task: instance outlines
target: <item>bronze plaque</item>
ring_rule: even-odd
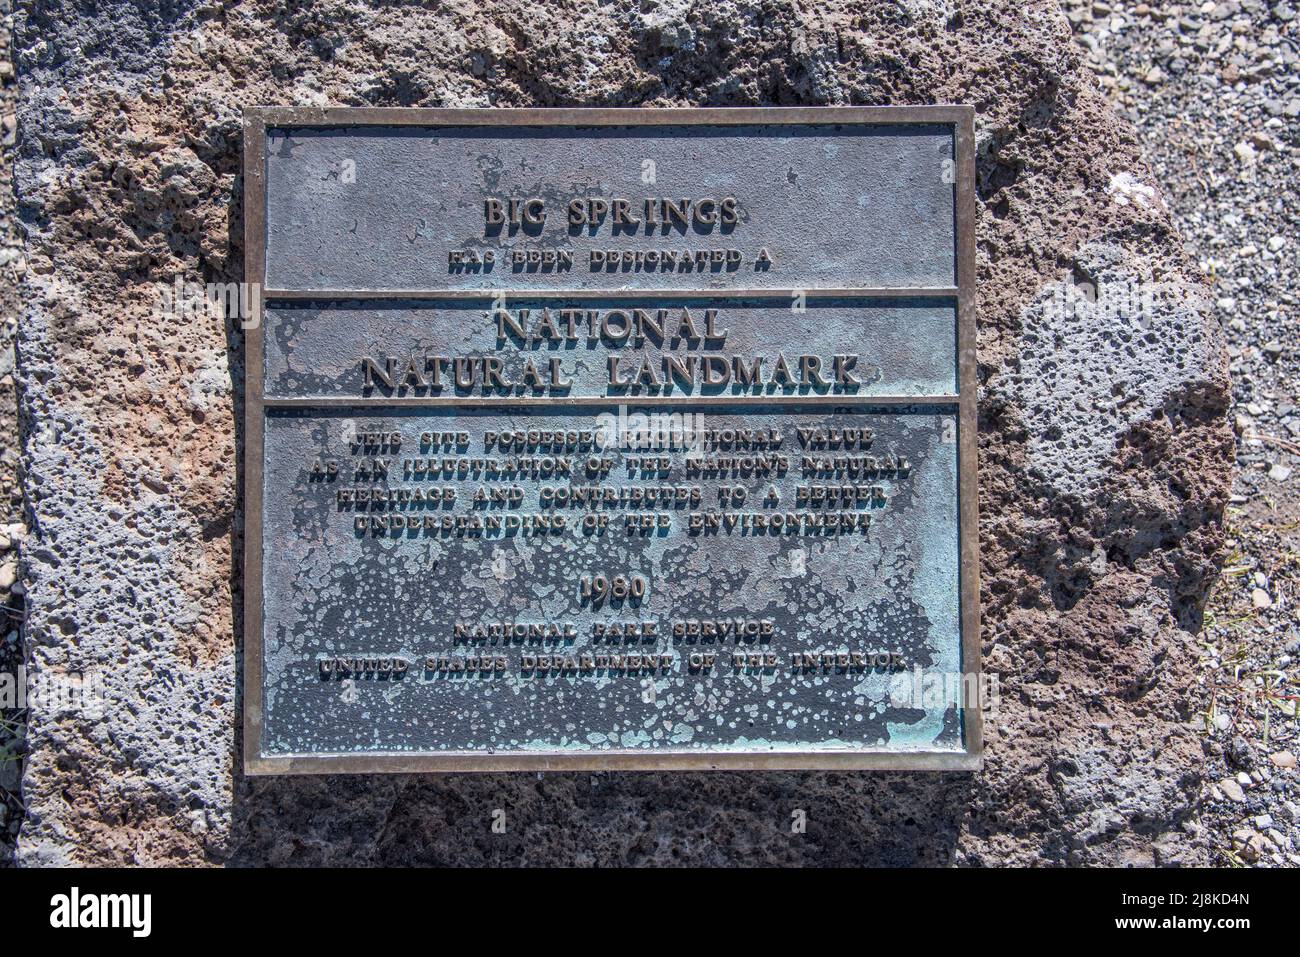
[[[980,756],[976,523],[972,109],[948,107],[649,110],[254,109],[245,116],[246,271],[254,302],[246,339],[244,764],[250,773],[561,769],[842,768],[976,769]]]

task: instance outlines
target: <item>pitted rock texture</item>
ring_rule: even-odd
[[[1201,318],[1206,304],[1202,286],[1161,280],[1157,263],[1144,264],[1121,247],[1097,243],[1082,248],[1075,257],[1075,275],[1061,281],[1022,313],[1021,346],[1016,362],[990,383],[989,396],[1003,399],[1030,431],[1028,450],[1031,469],[1055,494],[1089,500],[1109,482],[1105,462],[1115,451],[1117,437],[1162,413],[1165,403],[1179,404],[1182,390],[1204,388],[1203,369],[1212,366],[1222,345]]]
[[[19,341],[26,492],[34,527],[23,554],[30,602],[29,656],[36,670],[103,670],[103,718],[38,709],[32,716],[21,863],[444,863],[1167,864],[1205,861],[1193,818],[1205,758],[1187,713],[1200,602],[1214,570],[1231,455],[1220,341],[1211,320],[1198,310],[1155,318],[1177,326],[1179,344],[1047,369],[1041,355],[1056,339],[1041,310],[1059,284],[1099,273],[1197,283],[1133,137],[1095,92],[1055,3],[683,2],[451,2],[431,8],[339,3],[36,3],[16,17],[22,143],[16,176],[31,265]],[[243,277],[239,111],[248,105],[503,106],[714,106],[971,102],[977,107],[982,600],[985,667],[1001,677],[1001,703],[987,724],[987,767],[980,774],[567,774],[245,780],[238,772],[242,334],[235,323],[160,307],[175,280],[229,282]],[[1086,333],[1091,349],[1123,351],[1146,333],[1113,325]],[[807,814],[806,834],[791,828],[796,810]]]

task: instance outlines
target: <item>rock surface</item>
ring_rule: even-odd
[[[39,707],[32,715],[24,791],[29,810],[17,851],[20,863],[476,863],[1159,864],[1205,862],[1208,852],[1190,824],[1206,761],[1189,712],[1200,604],[1215,567],[1232,452],[1222,347],[1214,320],[1195,305],[1199,281],[1133,137],[1095,88],[1056,3],[795,2],[445,3],[435,10],[337,3],[80,4],[39,0],[17,15],[15,42],[21,88],[18,185],[29,259],[18,351],[26,492],[33,528],[23,548],[31,663],[36,672],[102,675],[102,716]],[[1001,702],[988,722],[987,763],[982,774],[567,774],[245,780],[238,772],[239,447],[243,352],[238,327],[161,309],[173,282],[241,279],[240,110],[250,104],[422,106],[639,106],[935,103],[977,105],[982,596],[986,669],[1001,676]],[[1115,277],[1191,292],[1135,315],[1080,305],[1074,325],[1053,310],[1094,286],[1101,306]],[[1099,389],[1097,359],[1069,350],[1080,343],[1117,355]],[[506,833],[490,829],[496,808],[506,811]],[[1061,347],[1063,365],[1044,362],[1043,349]],[[808,818],[805,834],[790,827],[797,810]]]
[[[16,142],[16,87],[10,40],[12,4],[7,0],[0,0],[0,111],[0,620],[0,675],[17,675],[24,661],[20,636],[24,600],[20,588],[15,591],[18,547],[22,537],[22,493],[19,485],[14,340],[20,308],[17,280],[24,266],[13,184],[13,164]],[[10,867],[23,813],[20,791],[26,710],[10,706],[0,697],[0,867]]]
[[[1264,754],[1300,744],[1300,604],[1300,565],[1295,558],[1300,542],[1300,407],[1296,402],[1300,365],[1294,330],[1300,300],[1299,211],[1287,198],[1296,179],[1300,134],[1294,121],[1300,114],[1300,16],[1291,0],[1218,0],[1212,3],[1109,3],[1072,0],[1065,5],[1076,36],[1109,99],[1132,119],[1159,178],[1169,189],[1174,219],[1206,279],[1215,313],[1226,328],[1237,447],[1236,477],[1227,517],[1226,568],[1207,607],[1196,696],[1210,779],[1224,782],[1205,790],[1198,815],[1218,863],[1270,867],[1300,866],[1300,823],[1286,812],[1300,793],[1296,769],[1261,760]],[[1235,835],[1267,810],[1276,824],[1244,845]],[[1229,776],[1248,769],[1244,784]],[[1160,77],[1153,85],[1143,79],[1155,70]]]

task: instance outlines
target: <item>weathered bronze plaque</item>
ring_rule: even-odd
[[[975,768],[980,761],[980,714],[960,692],[978,681],[971,109],[923,108],[628,110],[496,110],[254,109],[245,118],[247,277],[258,291],[246,351],[245,765],[251,773],[583,768]]]

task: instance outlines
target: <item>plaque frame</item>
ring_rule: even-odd
[[[803,288],[810,297],[865,298],[949,297],[957,301],[957,396],[764,397],[764,405],[848,404],[889,405],[956,404],[958,420],[958,509],[961,655],[963,675],[982,676],[980,642],[976,376],[975,170],[974,107],[963,103],[926,106],[702,108],[495,108],[487,109],[312,107],[250,107],[243,114],[244,281],[254,290],[244,338],[243,561],[243,768],[247,775],[617,770],[786,770],[979,771],[984,761],[983,722],[980,706],[962,708],[963,750],[935,752],[851,749],[758,751],[640,750],[489,752],[387,752],[264,756],[261,752],[263,704],[263,478],[265,409],[348,406],[533,406],[557,403],[549,397],[429,397],[265,399],[263,392],[265,300],[483,298],[484,290],[282,290],[265,288],[267,230],[266,129],[282,126],[336,128],[412,126],[443,127],[825,125],[951,125],[953,132],[956,287]],[[691,289],[637,290],[634,294],[666,299],[713,295],[733,297],[791,295],[792,288],[712,290]],[[493,289],[489,292],[529,298],[600,298],[611,290]],[[656,397],[652,405],[719,404],[705,396]],[[565,405],[609,405],[608,400],[569,400]]]

